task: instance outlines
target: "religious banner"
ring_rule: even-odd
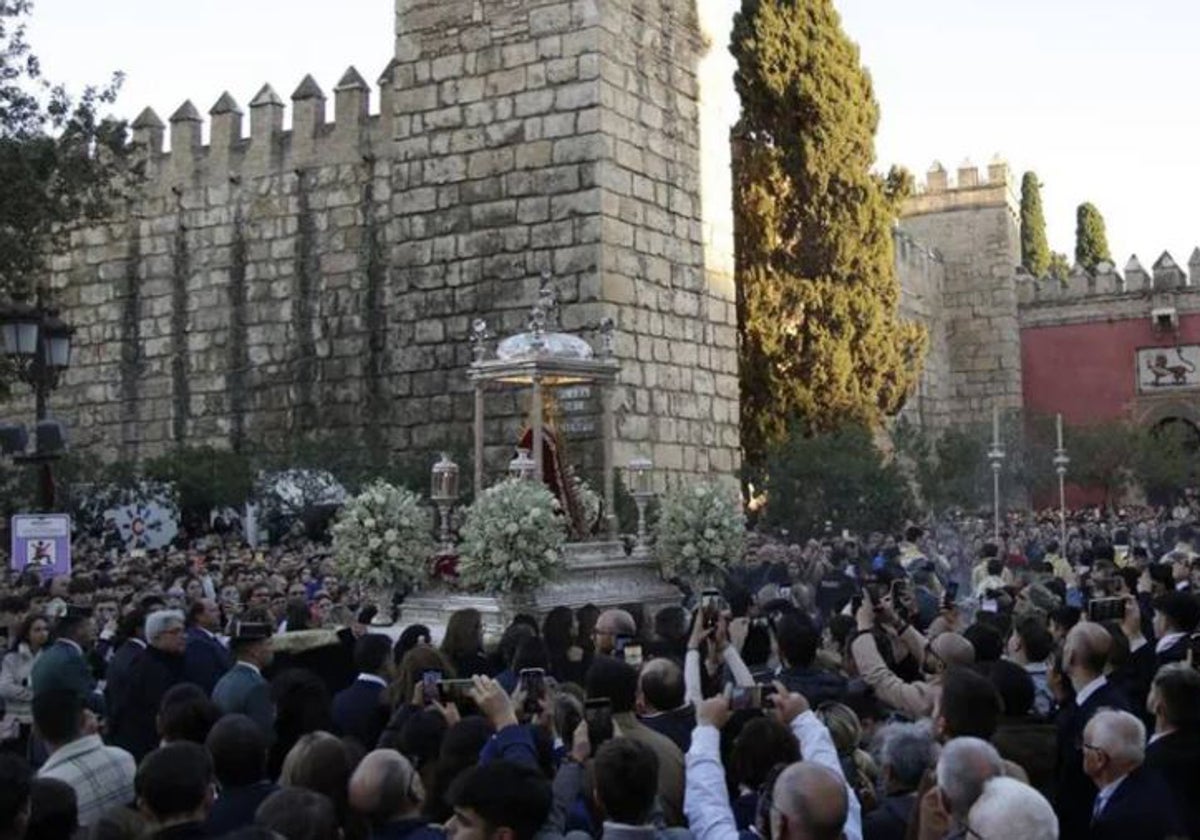
[[[1173,347],[1141,348],[1137,351],[1137,372],[1139,392],[1145,394],[1200,387],[1200,345],[1182,345]]]
[[[71,530],[70,517],[65,514],[20,514],[11,518],[11,567],[19,572],[31,569],[37,570],[45,577],[69,575],[71,571]]]

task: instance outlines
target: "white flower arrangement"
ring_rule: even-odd
[[[484,491],[467,509],[461,533],[460,556],[457,568],[463,587],[482,592],[513,592],[534,589],[563,566],[562,547],[566,540],[567,526],[554,495],[540,482],[517,479],[508,479]]]
[[[339,576],[364,587],[389,590],[423,584],[429,575],[429,561],[435,550],[431,514],[421,503],[420,497],[408,490],[377,480],[342,507],[332,528],[334,559]]]
[[[733,488],[714,482],[680,484],[669,489],[662,497],[655,529],[655,554],[664,578],[705,576],[742,561],[745,539],[745,518],[740,498]]]
[[[598,528],[603,510],[603,501],[600,495],[583,479],[574,476],[576,492],[582,511],[585,529],[585,535],[593,534]]]

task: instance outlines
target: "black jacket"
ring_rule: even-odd
[[[340,734],[354,738],[368,751],[373,750],[389,718],[390,711],[384,703],[383,694],[385,687],[368,680],[356,679],[353,683],[335,696],[332,705],[332,715],[335,726]]]
[[[122,714],[125,701],[124,693],[130,684],[130,673],[136,661],[142,656],[146,649],[146,645],[139,640],[128,639],[115,650],[106,670],[106,682],[104,691],[106,715],[110,722],[109,732],[111,732],[111,721]]]
[[[1200,729],[1194,730],[1178,730],[1152,741],[1146,748],[1145,768],[1158,772],[1172,790],[1179,815],[1183,819],[1189,837],[1200,837]]]
[[[138,761],[158,746],[157,717],[163,695],[173,686],[182,682],[184,657],[169,654],[150,646],[133,664],[123,695],[126,702],[117,716],[111,717],[109,723],[110,743],[126,750]]]
[[[846,695],[847,683],[846,678],[834,672],[818,668],[787,667],[781,670],[777,678],[790,692],[798,692],[804,695],[811,707],[815,708],[827,701],[841,702]]]
[[[218,641],[199,627],[189,627],[187,631],[187,645],[184,657],[184,680],[202,688],[206,694],[210,695],[220,677],[232,667],[233,661],[230,652]]]
[[[1164,840],[1169,837],[1183,836],[1183,828],[1170,789],[1156,771],[1147,769],[1143,766],[1129,775],[1116,789],[1090,827],[1089,840]]]
[[[276,785],[264,779],[254,784],[222,789],[211,810],[204,827],[210,836],[219,837],[244,827],[253,825],[256,812],[259,806],[266,798],[279,789]]]
[[[696,716],[695,707],[689,703],[682,707],[666,712],[643,717],[639,715],[639,721],[649,728],[669,738],[685,755],[690,747],[692,732],[696,725]]]
[[[904,840],[917,802],[916,791],[888,796],[883,799],[875,810],[869,812],[862,817],[862,832],[863,840]]]
[[[1057,755],[1055,779],[1056,793],[1055,809],[1060,822],[1060,840],[1089,840],[1089,823],[1097,790],[1091,779],[1084,773],[1081,743],[1085,725],[1095,713],[1104,708],[1130,710],[1129,703],[1120,689],[1107,682],[1091,694],[1081,707],[1075,700],[1068,701],[1060,711],[1057,722]]]

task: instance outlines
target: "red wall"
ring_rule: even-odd
[[[1066,424],[1085,425],[1121,416],[1137,395],[1136,350],[1145,347],[1200,343],[1200,314],[1180,316],[1180,328],[1177,334],[1155,333],[1148,316],[1122,321],[1026,328],[1021,330],[1021,341],[1024,407],[1027,412],[1051,415],[1062,412]]]
[[[1024,410],[1028,413],[1050,415],[1062,413],[1066,425],[1086,425],[1123,416],[1137,395],[1136,353],[1139,348],[1200,343],[1200,314],[1181,315],[1179,332],[1175,334],[1155,332],[1148,315],[1142,317],[1109,322],[1023,328],[1021,332],[1021,344]],[[1101,501],[1100,495],[1069,487],[1068,502],[1071,506]]]

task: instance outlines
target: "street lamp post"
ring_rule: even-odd
[[[990,463],[993,475],[994,538],[998,545],[1001,531],[1001,513],[1000,474],[1006,453],[1000,439],[999,418],[998,409],[993,409],[993,440],[987,453],[987,457]]]
[[[44,305],[39,297],[36,305],[20,302],[0,305],[0,348],[17,379],[29,385],[33,391],[35,400],[35,452],[26,454],[22,449],[11,453],[16,461],[36,464],[40,466],[41,507],[47,511],[53,509],[55,493],[52,463],[60,457],[64,448],[64,437],[61,426],[48,418],[48,402],[50,393],[58,387],[62,375],[69,366],[74,329],[59,318],[57,311]]]
[[[1052,462],[1058,478],[1060,509],[1060,549],[1066,557],[1066,533],[1065,477],[1070,461],[1064,446],[1062,423],[1062,417],[1059,413],[1056,419],[1057,441],[1055,453]]]

